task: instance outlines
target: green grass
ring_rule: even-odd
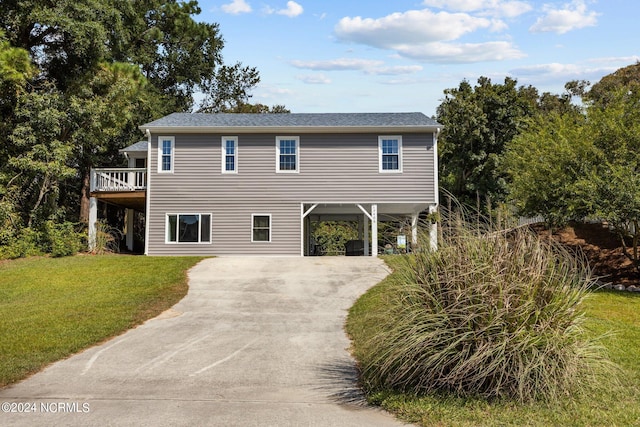
[[[19,381],[49,364],[118,334],[164,311],[184,297],[188,289],[186,271],[203,258],[196,257],[167,257],[159,258],[136,256],[113,255],[109,256],[80,256],[60,258],[31,258],[0,262],[0,347],[0,387]]]
[[[568,396],[553,402],[520,404],[505,400],[489,400],[478,398],[461,398],[450,395],[417,395],[390,391],[371,392],[368,396],[369,401],[379,405],[406,421],[427,426],[640,426],[640,298],[637,294],[605,292],[594,292],[587,299],[584,307],[587,317],[586,328],[595,337],[611,331],[611,333],[604,341],[612,361],[620,367],[619,380],[604,381],[596,390],[585,391],[582,395]],[[367,359],[369,349],[365,345],[369,338],[385,320],[383,307],[387,302],[397,280],[398,273],[393,273],[359,299],[350,311],[347,323],[347,330],[352,339],[354,356],[360,360]],[[395,270],[404,265],[399,257],[384,257],[388,264]]]

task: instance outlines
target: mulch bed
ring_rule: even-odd
[[[606,283],[640,286],[640,275],[633,266],[631,261],[625,256],[618,236],[611,232],[606,224],[596,223],[572,223],[568,226],[552,233],[551,237],[563,245],[575,251],[584,253],[595,276],[599,277],[601,282]],[[550,237],[550,231],[540,224],[532,225],[533,230],[546,239]]]

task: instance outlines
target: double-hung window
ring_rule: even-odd
[[[175,141],[175,137],[158,137],[158,173],[173,173],[174,169]]]
[[[380,136],[378,145],[379,149],[379,171],[384,173],[391,172],[391,173],[396,172],[397,173],[402,172],[402,136]]]
[[[281,136],[276,138],[276,149],[277,153],[276,164],[276,172],[286,172],[295,173],[299,171],[299,137],[285,137]]]
[[[211,243],[211,214],[168,214],[166,221],[166,243]]]
[[[271,214],[252,214],[252,229],[251,242],[271,242]]]
[[[238,137],[222,136],[222,173],[238,173]]]

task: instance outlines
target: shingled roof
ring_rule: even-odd
[[[147,152],[148,142],[149,141],[139,141],[118,151],[122,153],[135,152]]]
[[[228,113],[211,114],[199,113],[174,113],[141,126],[140,129],[145,130],[157,131],[174,129],[179,130],[194,130],[206,128],[212,129],[216,128],[234,130],[278,130],[282,129],[311,130],[354,130],[368,128],[381,130],[387,128],[398,129],[433,130],[442,126],[419,111],[413,113],[315,113],[250,114]]]

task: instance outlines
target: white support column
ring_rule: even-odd
[[[88,241],[89,251],[95,250],[96,246],[96,240],[97,228],[96,230],[97,222],[97,198],[93,197],[90,197],[89,211],[88,232]]]
[[[125,224],[126,232],[126,246],[129,251],[133,251],[134,247],[134,223],[135,211],[132,209],[126,209],[125,216],[126,226]]]
[[[363,228],[364,232],[364,256],[369,256],[369,218],[367,215],[363,215],[364,219],[364,226]]]
[[[432,251],[436,251],[438,247],[438,224],[434,222],[430,224],[429,236],[430,238],[430,248]],[[437,205],[431,205],[429,208],[429,213],[431,214],[436,212],[437,210]]]
[[[372,252],[371,256],[377,257],[378,253],[378,221],[377,204],[371,204],[371,219],[372,221],[371,226],[372,236],[371,234],[372,242]]]
[[[418,243],[418,214],[416,213],[411,216],[411,230],[412,234],[411,243],[411,250],[413,251],[416,246]]]

